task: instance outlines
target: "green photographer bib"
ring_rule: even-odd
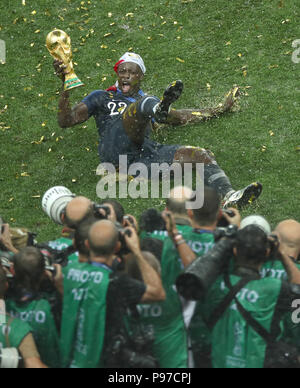
[[[67,368],[98,368],[102,366],[101,358],[105,332],[106,312],[106,298],[109,282],[110,270],[105,268],[95,267],[87,263],[76,263],[74,262],[64,269],[64,295],[60,345],[61,353],[62,367]]]
[[[162,368],[184,368],[188,367],[188,341],[187,328],[184,319],[184,308],[181,300],[176,290],[175,283],[177,278],[184,268],[181,259],[175,246],[170,238],[166,237],[164,241],[163,251],[161,263],[163,285],[166,292],[166,301],[149,305],[142,305],[138,306],[139,311],[142,319],[145,324],[150,324],[154,327],[155,335],[154,353]],[[183,236],[189,245],[195,252],[199,256],[207,252],[214,245],[214,238],[212,233],[196,233],[190,226],[183,226],[181,232]]]
[[[283,329],[283,340],[289,343],[297,346],[300,351],[300,325],[293,322],[292,319],[292,311],[284,314],[282,321]],[[280,260],[276,260],[272,261],[269,261],[264,264],[261,270],[261,277],[273,278],[283,280],[288,280],[288,277],[285,268]],[[300,269],[300,264],[296,262],[296,266]]]
[[[0,349],[10,347],[15,348],[19,348],[23,340],[28,334],[32,332],[31,327],[27,323],[20,320],[16,319],[11,320],[12,317],[6,315],[6,323],[0,324]],[[6,334],[8,331],[8,335],[9,345],[7,342]]]
[[[52,314],[49,302],[45,299],[38,300],[27,303],[20,304],[12,300],[8,300],[6,304],[7,311],[10,315],[27,323],[31,327],[33,336],[42,361],[50,368],[56,368],[60,367],[59,352],[59,339],[55,323]]]
[[[214,368],[263,368],[265,360],[266,347],[266,343],[262,337],[248,324],[238,310],[234,300],[215,326],[212,332],[212,360]],[[238,300],[246,310],[250,312],[254,319],[270,332],[278,299],[282,284],[280,280],[267,278],[252,281],[247,284],[237,295]],[[228,293],[229,291],[225,284],[223,276],[221,276],[210,290],[205,301],[205,307],[206,317],[208,320],[211,314]],[[231,275],[230,279],[232,286],[238,283],[241,278],[237,276]]]

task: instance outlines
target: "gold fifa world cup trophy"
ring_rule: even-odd
[[[62,61],[66,67],[65,71],[66,75],[65,74],[64,90],[69,90],[74,88],[79,87],[84,85],[77,76],[74,71],[72,59],[71,39],[69,35],[61,30],[56,29],[49,33],[46,39],[46,45],[48,50],[53,58],[57,60]]]

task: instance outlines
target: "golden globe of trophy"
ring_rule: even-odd
[[[55,29],[47,35],[46,42],[46,46],[52,57],[57,60],[62,62],[66,67],[65,71],[65,75],[64,90],[69,90],[74,88],[79,87],[84,85],[77,76],[74,71],[72,59],[71,39],[63,30]]]

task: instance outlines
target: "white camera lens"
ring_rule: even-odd
[[[47,191],[44,195],[42,201],[42,205],[43,209],[48,216],[57,224],[62,225],[63,223],[61,219],[62,212],[64,211],[67,205],[75,196],[70,190],[63,186],[55,186]]]

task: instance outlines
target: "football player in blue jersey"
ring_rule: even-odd
[[[224,104],[215,109],[194,109],[172,110],[171,106],[180,96],[183,90],[183,83],[179,80],[172,83],[166,88],[162,100],[154,96],[148,96],[141,90],[141,84],[146,72],[146,68],[143,59],[136,53],[125,53],[117,63],[114,68],[117,75],[117,81],[115,85],[106,90],[98,90],[94,91],[72,108],[68,91],[62,90],[59,102],[58,122],[61,128],[71,127],[86,121],[93,115],[100,135],[99,155],[102,161],[118,166],[120,155],[127,155],[128,165],[139,162],[145,164],[149,169],[152,163],[166,163],[170,165],[177,162],[182,164],[189,163],[195,164],[204,163],[205,184],[216,189],[223,199],[224,207],[233,206],[243,206],[254,201],[261,194],[262,186],[259,182],[253,183],[241,190],[235,191],[225,173],[218,165],[213,154],[208,150],[201,148],[176,145],[161,145],[149,138],[155,122],[172,125],[182,125],[199,122],[210,118],[216,117],[232,108],[238,96],[238,88],[234,88],[227,96]],[[62,62],[55,61],[54,66],[56,73],[64,83],[65,73],[65,67]]]

